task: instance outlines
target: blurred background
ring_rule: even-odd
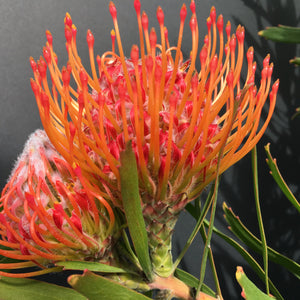
[[[257,33],[266,27],[281,24],[292,26],[300,26],[300,1],[294,0],[196,0],[200,46],[206,32],[206,21],[212,5],[216,6],[217,14],[223,14],[225,23],[230,19],[233,30],[241,23],[246,29],[245,47],[254,46],[259,73],[262,66],[262,60],[269,52],[274,63],[274,81],[280,77],[280,86],[276,109],[273,118],[265,135],[258,145],[260,192],[261,205],[268,245],[299,263],[300,259],[300,216],[276,186],[268,171],[263,146],[270,142],[272,155],[276,157],[282,174],[299,200],[300,172],[300,117],[291,120],[296,107],[300,106],[300,69],[289,64],[289,59],[299,54],[299,47],[286,44],[276,44],[259,37]],[[20,153],[29,134],[41,126],[37,108],[29,80],[32,75],[28,57],[39,58],[46,40],[44,30],[49,29],[53,35],[55,51],[58,55],[59,66],[65,65],[67,61],[64,33],[64,17],[66,12],[70,13],[78,31],[78,50],[84,65],[89,66],[88,49],[86,43],[86,30],[90,28],[95,37],[95,52],[101,54],[111,48],[110,30],[114,27],[108,9],[109,1],[99,0],[80,1],[76,0],[29,0],[25,1],[13,0],[8,1],[0,0],[0,171],[0,185],[1,191],[4,186],[17,157]],[[221,206],[224,200],[252,232],[259,236],[253,193],[250,154],[222,175],[221,181],[216,227],[228,233]],[[213,236],[212,246],[221,283],[224,299],[240,299],[240,289],[234,277],[237,264],[243,266],[250,279],[263,289],[263,284],[251,270],[236,251],[225,244],[220,238]],[[170,44],[174,45],[177,41],[180,9],[184,1],[180,0],[146,1],[141,0],[142,8],[147,12],[149,19],[149,26],[157,28],[156,11],[157,6],[161,5],[165,13],[165,23],[168,28]],[[136,19],[132,0],[118,0],[114,1],[118,11],[118,20],[125,53],[129,56],[132,45],[139,42]],[[275,285],[286,299],[299,299],[300,290],[299,281],[292,275],[270,262],[270,277]],[[183,260],[181,267],[199,277],[202,252],[202,242],[198,237]],[[175,258],[183,246],[195,223],[188,213],[183,213],[176,228],[174,240]],[[191,47],[191,36],[189,27],[186,21],[183,43],[183,54],[188,58]],[[210,287],[214,288],[212,277],[208,268],[206,282]],[[50,275],[50,281],[55,279]],[[259,256],[253,254],[260,261]]]

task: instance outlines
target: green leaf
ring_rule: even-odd
[[[245,274],[242,267],[237,267],[236,278],[238,282],[242,288],[242,296],[247,300],[274,300],[274,298],[267,295],[257,288],[248,278]]]
[[[63,266],[65,271],[66,270],[87,270],[95,272],[110,273],[128,273],[128,271],[121,268],[115,267],[100,263],[96,262],[75,261],[63,261],[61,262],[57,262],[56,265],[59,266]]]
[[[92,272],[87,271],[82,275],[71,275],[68,280],[69,284],[75,289],[84,295],[90,300],[109,300],[113,299],[124,300],[129,300],[133,299],[138,300],[145,300],[149,298],[117,283],[98,275],[92,273]]]
[[[237,242],[233,239],[229,237],[225,234],[220,231],[216,228],[214,226],[214,232],[218,235],[225,241],[239,252],[242,257],[246,260],[251,267],[256,273],[262,281],[265,279],[265,273],[264,271],[253,257]],[[278,300],[284,300],[283,298],[270,279],[268,279],[269,286],[272,293],[276,298]],[[208,226],[208,223],[205,219],[205,225]]]
[[[268,159],[266,160],[268,165],[270,169],[270,173],[274,179],[281,190],[288,199],[296,209],[300,212],[300,204],[290,190],[282,177],[277,165],[276,159],[273,159],[270,152],[270,144],[265,145],[265,149]]]
[[[132,149],[131,142],[128,142],[125,151],[121,152],[121,165],[120,170],[121,192],[124,210],[127,221],[130,234],[137,256],[145,274],[150,281],[152,277],[152,267],[149,254],[147,234],[143,217],[139,192],[138,173],[135,155]]]
[[[233,239],[229,237],[215,227],[213,227],[213,231],[219,236],[226,242],[239,252],[238,253],[248,262],[248,263],[256,273],[262,281],[265,277],[265,273],[264,271],[251,255],[238,243]],[[270,289],[273,295],[275,295],[276,299],[280,300],[284,300],[283,298],[270,279],[269,278],[269,283]],[[186,207],[188,212],[197,220],[199,218],[200,212],[197,213],[193,205],[188,204]],[[204,220],[204,224],[207,228],[209,224],[207,220]],[[183,279],[181,280],[185,282],[185,283],[189,285],[189,283],[184,281]]]
[[[72,289],[52,284],[31,279],[19,278],[15,278],[1,277],[0,282],[0,300],[14,300],[18,299],[27,300],[37,299],[50,300],[62,300],[60,299],[69,300],[83,300],[87,298],[80,294],[76,291]]]
[[[295,64],[296,65],[300,65],[300,57],[296,57],[292,59],[291,58],[289,62]]]
[[[300,43],[300,28],[280,25],[276,27],[269,27],[259,32],[259,35],[276,42],[291,43]]]
[[[175,271],[174,275],[179,279],[189,286],[193,288],[197,288],[199,284],[199,280],[197,278],[190,274],[178,268]],[[216,297],[216,293],[209,287],[207,285],[203,284],[201,290],[204,293],[209,295],[213,297]]]
[[[261,254],[262,248],[261,241],[250,232],[237,216],[233,213],[232,209],[227,206],[225,202],[223,204],[223,209],[225,213],[225,218],[230,226],[230,230],[243,242],[249,247],[255,251]],[[300,265],[269,247],[268,248],[268,259],[282,266],[288,270],[298,278],[300,279]]]

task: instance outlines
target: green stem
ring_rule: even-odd
[[[181,252],[178,256],[176,260],[173,265],[173,270],[172,274],[175,271],[179,264],[182,259],[192,243],[194,239],[201,227],[210,207],[212,203],[212,198],[214,189],[214,185],[213,184],[209,194],[208,195],[203,208],[195,226],[193,230],[184,247]]]
[[[210,250],[208,254],[209,255],[209,259],[212,271],[215,284],[217,293],[220,297],[221,299],[223,298],[222,295],[220,285],[217,274],[217,272],[213,256],[213,253],[211,249]],[[200,233],[204,242],[205,244],[207,240],[207,237],[205,229],[204,224],[203,224],[200,229]]]
[[[253,178],[254,195],[256,208],[259,227],[262,244],[263,257],[265,276],[266,293],[269,294],[269,290],[268,271],[268,254],[266,238],[263,223],[260,205],[259,198],[258,177],[257,155],[257,149],[255,145],[251,153],[252,162]]]
[[[214,222],[216,209],[218,189],[219,177],[218,179],[219,171],[219,166],[220,158],[218,161],[218,166],[216,180],[214,188],[214,190],[212,198],[212,202],[211,215],[210,222],[207,235],[207,239],[205,245],[204,252],[202,258],[201,264],[200,275],[199,284],[197,290],[197,296],[202,286],[204,282],[205,273],[206,269],[207,257],[210,250],[210,244],[213,230],[213,226]]]

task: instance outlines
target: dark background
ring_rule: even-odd
[[[268,42],[258,36],[257,32],[267,26],[282,24],[299,27],[300,15],[300,0],[266,0],[262,1],[248,0],[196,0],[200,38],[200,42],[206,32],[206,20],[213,4],[224,17],[224,24],[229,19],[235,29],[239,23],[246,27],[246,48],[253,45],[255,49],[255,56],[260,71],[262,58],[269,52],[274,63],[274,79],[281,78],[277,107],[270,125],[264,137],[258,145],[259,157],[260,195],[267,240],[270,246],[299,263],[300,255],[299,215],[278,189],[268,173],[263,146],[271,141],[271,153],[277,158],[280,170],[297,197],[299,198],[300,145],[299,141],[300,119],[291,119],[296,107],[300,106],[300,77],[299,70],[288,64],[289,59],[295,56],[299,48],[293,45],[276,44],[272,42]],[[66,12],[70,13],[78,29],[78,48],[84,65],[89,66],[88,51],[86,43],[86,30],[91,29],[95,36],[95,52],[101,54],[111,48],[110,30],[114,27],[108,10],[109,1],[93,0],[86,1],[46,0],[11,1],[0,0],[0,115],[0,188],[3,188],[17,155],[21,152],[27,136],[36,129],[41,127],[38,112],[29,81],[32,74],[28,59],[31,55],[37,60],[42,53],[42,48],[46,40],[44,32],[47,28],[52,32],[54,39],[54,47],[58,57],[60,66],[65,65],[67,61],[66,57],[63,20]],[[221,204],[224,200],[254,233],[258,235],[258,229],[252,189],[252,183],[250,159],[249,154],[222,176],[216,226],[220,229],[227,230],[222,214]],[[213,237],[212,247],[214,252],[224,297],[226,299],[240,299],[240,289],[234,278],[236,266],[241,264],[251,279],[263,289],[262,284],[235,250],[225,245],[218,237]],[[179,25],[179,12],[183,1],[176,0],[150,1],[143,0],[142,7],[149,15],[149,25],[157,28],[156,13],[157,6],[161,5],[165,13],[165,23],[168,28],[170,44],[176,44]],[[114,1],[118,10],[118,19],[125,53],[129,55],[132,44],[139,43],[133,0]],[[271,263],[270,268],[270,276],[276,286],[286,299],[299,299],[300,287],[294,276]],[[201,240],[197,238],[183,261],[182,267],[196,276],[199,275],[202,247]],[[175,254],[182,248],[195,223],[188,214],[184,212],[178,223],[174,240]],[[186,22],[183,52],[187,58],[191,48],[190,28]],[[206,282],[213,288],[212,276],[208,269]]]

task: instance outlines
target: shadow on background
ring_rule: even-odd
[[[295,112],[295,108],[300,106],[300,82],[299,69],[289,64],[289,60],[297,55],[297,46],[293,45],[276,43],[254,36],[247,32],[246,37],[247,46],[253,45],[256,53],[266,53],[266,49],[270,51],[271,59],[274,63],[274,79],[280,78],[279,99],[273,118],[266,133],[260,142],[258,148],[259,153],[258,157],[261,206],[268,245],[283,254],[299,263],[300,259],[300,219],[299,214],[279,189],[269,173],[265,159],[266,158],[263,146],[270,142],[272,155],[276,158],[281,172],[286,181],[298,199],[300,183],[299,173],[300,165],[300,141],[299,137],[300,125],[300,118],[291,119]],[[251,164],[249,155],[230,170],[232,174],[229,179],[226,172],[221,178],[221,189],[222,197],[249,229],[259,237],[256,213],[252,189]],[[299,25],[299,17],[293,0],[283,1],[268,0],[264,8],[259,1],[251,0],[242,0],[244,4],[255,11],[257,28],[263,29],[266,22],[274,26],[280,24],[295,26]],[[274,284],[286,299],[298,299],[300,290],[299,281],[296,277],[273,263],[270,263],[269,275]],[[223,298],[228,299],[234,296],[227,279],[233,277],[229,271],[236,260],[236,250],[224,252],[224,247],[216,242],[215,249],[217,265],[221,265],[220,280],[225,286]],[[248,275],[263,290],[264,286],[250,270],[250,268],[245,268]],[[236,25],[244,22],[237,17],[232,17]],[[231,257],[231,262],[226,258]],[[220,221],[223,216],[219,216]]]

